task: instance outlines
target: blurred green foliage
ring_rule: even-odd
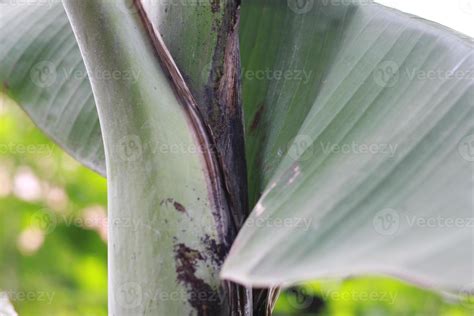
[[[387,315],[402,316],[465,316],[474,315],[474,304],[469,300],[459,301],[458,297],[445,295],[444,297],[438,294],[421,289],[397,280],[379,277],[367,277],[363,278],[352,278],[341,281],[321,281],[309,283],[297,289],[291,289],[282,294],[277,304],[275,316],[290,315],[329,315],[348,316],[352,315],[369,316],[383,316]]]
[[[105,222],[106,196],[106,180],[78,164],[36,128],[26,115],[14,104],[3,99],[0,103],[0,264],[0,291],[7,292],[19,315],[107,315],[107,249],[103,234]]]
[[[80,315],[92,316],[107,315],[107,261],[106,238],[106,179],[81,166],[39,131],[16,105],[0,96],[0,292],[7,292],[19,315]],[[275,310],[275,315],[408,315],[438,315],[455,316],[474,315],[474,305],[467,301],[461,302],[417,288],[396,280],[372,277],[346,280],[342,282],[324,281],[309,283],[301,287],[289,289],[281,295]]]

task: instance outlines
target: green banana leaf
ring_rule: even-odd
[[[313,278],[340,277],[357,274],[389,274],[429,287],[453,290],[472,289],[474,260],[473,186],[474,134],[474,61],[472,40],[436,24],[370,2],[332,5],[326,1],[289,2],[256,0],[243,3],[241,36],[244,71],[244,98],[250,179],[254,180],[254,199],[264,192],[239,235],[223,268],[222,277],[253,286],[285,285]],[[257,71],[268,71],[258,80]]]
[[[0,92],[8,95],[21,106],[37,125],[41,129],[75,158],[91,169],[105,176],[105,158],[99,122],[92,92],[82,58],[64,10],[60,1],[42,1],[36,2],[0,0]],[[126,74],[134,79],[135,74]],[[113,74],[104,74],[105,77]]]

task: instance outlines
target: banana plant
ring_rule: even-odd
[[[474,290],[474,224],[473,215],[474,145],[474,44],[471,38],[431,22],[367,1],[285,0],[182,0],[75,0],[27,2],[0,0],[0,77],[3,93],[16,101],[42,130],[80,162],[108,178],[108,246],[109,311],[110,315],[270,315],[280,289],[313,278],[342,278],[353,275],[381,274],[393,276],[433,290],[467,294]]]

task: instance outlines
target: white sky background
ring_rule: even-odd
[[[375,2],[406,12],[419,16],[426,19],[434,21],[456,30],[469,36],[474,38],[474,0],[375,0]]]

